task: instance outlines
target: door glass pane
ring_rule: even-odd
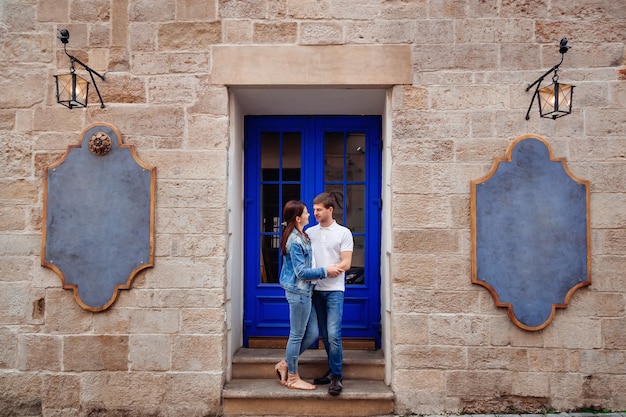
[[[365,182],[365,133],[349,133],[347,136],[346,157],[347,161],[346,168],[346,181],[354,181]]]
[[[351,268],[346,273],[346,284],[351,285],[364,285],[366,276],[365,271],[364,264],[365,242],[365,236],[361,235],[354,235],[354,244]]]
[[[357,184],[348,184],[346,187],[345,210],[346,216],[346,223],[353,233],[365,233],[365,185]]]
[[[301,159],[301,133],[266,132],[261,134],[261,155],[260,208],[261,220],[260,241],[261,245],[260,268],[260,283],[278,283],[281,259],[280,252],[280,239],[282,216],[282,208],[287,201],[293,199],[300,199]]]
[[[324,137],[324,148],[325,152],[324,157],[324,163],[325,181],[343,181],[344,177],[344,132],[327,132]]]

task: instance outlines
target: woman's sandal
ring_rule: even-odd
[[[293,374],[289,373],[287,381],[286,386],[291,389],[308,390],[315,390],[316,386],[305,381],[299,378],[299,374]]]
[[[283,359],[275,365],[274,369],[277,376],[281,384],[282,385],[286,385],[287,382],[288,366],[287,362]]]

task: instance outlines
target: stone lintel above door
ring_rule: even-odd
[[[409,45],[342,45],[320,46],[299,46],[279,45],[239,46],[214,46],[212,52],[212,66],[211,79],[213,84],[249,86],[278,85],[373,86],[387,86],[412,83],[411,60],[411,49]]]

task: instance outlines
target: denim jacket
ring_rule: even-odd
[[[314,285],[310,280],[322,279],[326,277],[326,270],[324,267],[316,268],[312,268],[312,247],[310,242],[301,233],[294,229],[288,238],[286,245],[287,253],[283,257],[283,263],[279,281],[281,286],[284,290],[311,296]]]

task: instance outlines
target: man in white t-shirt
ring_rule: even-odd
[[[336,277],[318,280],[313,292],[313,302],[316,311],[321,334],[328,357],[329,369],[326,375],[315,380],[314,383],[319,385],[330,384],[328,391],[330,395],[339,395],[342,390],[342,346],[341,331],[345,286],[345,271]],[[333,265],[344,271],[350,269],[354,242],[351,231],[347,228],[338,224],[333,217],[333,213],[336,202],[335,197],[329,193],[323,193],[314,198],[313,211],[318,224],[308,229],[307,233],[311,240],[315,264],[319,266],[326,266]]]

